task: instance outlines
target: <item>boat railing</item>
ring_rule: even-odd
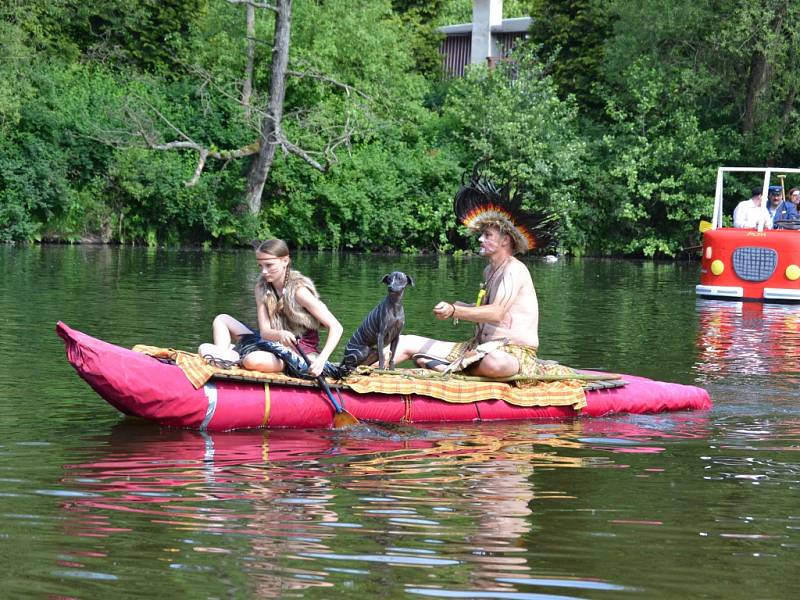
[[[800,168],[757,167],[719,167],[717,174],[714,209],[712,219],[712,230],[722,227],[724,222],[723,205],[723,186],[725,173],[763,173],[762,194],[764,198],[768,198],[768,190],[773,174],[782,175],[793,173],[794,174],[800,174]]]

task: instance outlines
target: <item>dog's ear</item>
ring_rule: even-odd
[[[390,282],[391,277],[391,273],[384,275],[381,281],[386,284],[388,285]]]
[[[413,278],[410,275],[406,274],[405,274],[410,286],[413,287],[415,286]]]

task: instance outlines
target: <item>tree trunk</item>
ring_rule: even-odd
[[[768,87],[771,75],[771,63],[775,56],[775,48],[773,43],[772,48],[768,47],[764,50],[755,49],[752,57],[746,102],[742,122],[742,134],[750,134],[755,128],[760,98]],[[773,18],[770,22],[769,27],[771,31],[782,34],[781,39],[785,36],[782,25],[786,16],[788,8],[788,1],[777,5]]]
[[[276,0],[277,11],[271,69],[268,105],[262,121],[260,137],[260,151],[251,164],[248,176],[248,186],[245,200],[250,213],[255,215],[260,212],[263,189],[271,168],[280,139],[290,42],[291,8],[292,0]]]
[[[246,62],[245,77],[242,90],[242,104],[245,110],[245,114],[249,121],[250,113],[250,101],[252,93],[255,51],[255,7],[251,4],[246,4]]]
[[[765,54],[759,50],[755,50],[752,57],[748,85],[747,95],[742,122],[742,134],[748,134],[753,131],[755,124],[758,105],[758,99],[766,80],[767,66],[767,58]]]
[[[781,139],[793,113],[794,105],[798,90],[796,86],[792,86],[789,91],[781,106],[780,115],[780,125],[773,134],[770,146],[770,153],[767,159],[768,166],[772,166],[777,156],[777,152],[780,148]]]

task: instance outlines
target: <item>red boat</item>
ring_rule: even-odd
[[[194,387],[179,366],[99,340],[59,322],[55,330],[65,342],[67,357],[80,376],[102,397],[121,412],[167,426],[212,431],[265,427],[274,428],[331,428],[335,412],[319,389],[307,386],[266,384],[261,382],[214,379],[198,388]],[[586,407],[578,411],[570,406],[518,406],[501,399],[491,399],[465,403],[451,403],[428,396],[409,394],[360,393],[349,389],[340,389],[347,410],[359,419],[398,423],[459,422],[572,418],[581,416],[599,417],[620,413],[648,413],[710,409],[711,401],[706,390],[693,386],[661,382],[639,377],[624,375],[624,385],[586,390]]]
[[[700,282],[695,291],[699,296],[707,298],[777,302],[800,302],[800,232],[795,228],[800,227],[800,222],[786,222],[778,229],[738,229],[726,226],[723,186],[726,174],[739,174],[756,173],[763,176],[762,193],[763,202],[767,202],[767,191],[774,180],[779,180],[783,189],[787,175],[793,175],[796,181],[800,183],[800,169],[780,168],[724,167],[718,170],[713,217],[712,222],[704,232]]]

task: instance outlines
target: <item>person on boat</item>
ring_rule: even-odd
[[[320,298],[311,279],[292,269],[288,246],[283,240],[271,239],[260,244],[255,251],[260,274],[255,286],[258,327],[258,334],[229,315],[217,315],[212,325],[214,343],[200,345],[199,354],[233,361],[240,360],[243,367],[263,372],[278,372],[284,370],[285,363],[275,352],[294,363],[293,357],[283,353],[287,349],[295,353],[298,346],[306,353],[311,361],[307,372],[316,377],[331,369],[328,359],[340,340],[343,330],[342,326]],[[324,347],[319,351],[319,330],[322,326],[329,330]]]
[[[789,199],[794,205],[799,217],[800,217],[800,188],[793,188],[788,192]]]
[[[768,194],[769,198],[767,208],[772,218],[773,228],[777,227],[776,222],[780,221],[795,220],[797,217],[797,210],[793,203],[782,198],[782,191],[780,186],[770,186]]]
[[[473,375],[497,378],[535,374],[538,344],[538,300],[529,269],[514,255],[549,245],[556,222],[553,215],[526,213],[520,210],[521,196],[520,190],[511,198],[509,184],[499,190],[478,171],[481,163],[474,167],[469,183],[463,184],[455,196],[454,209],[460,222],[479,235],[480,253],[488,262],[483,274],[484,279],[475,303],[441,301],[434,306],[433,313],[437,319],[475,322],[474,336],[466,342],[448,342],[415,335],[401,335],[395,359],[396,364],[412,357],[419,366],[440,370],[457,370],[471,361],[465,359],[479,359],[469,365],[468,372]]]
[[[773,225],[773,220],[768,210],[763,204],[763,196],[761,188],[756,188],[752,190],[751,197],[747,200],[741,201],[734,210],[733,217],[734,228],[764,229],[762,228],[772,229]]]

